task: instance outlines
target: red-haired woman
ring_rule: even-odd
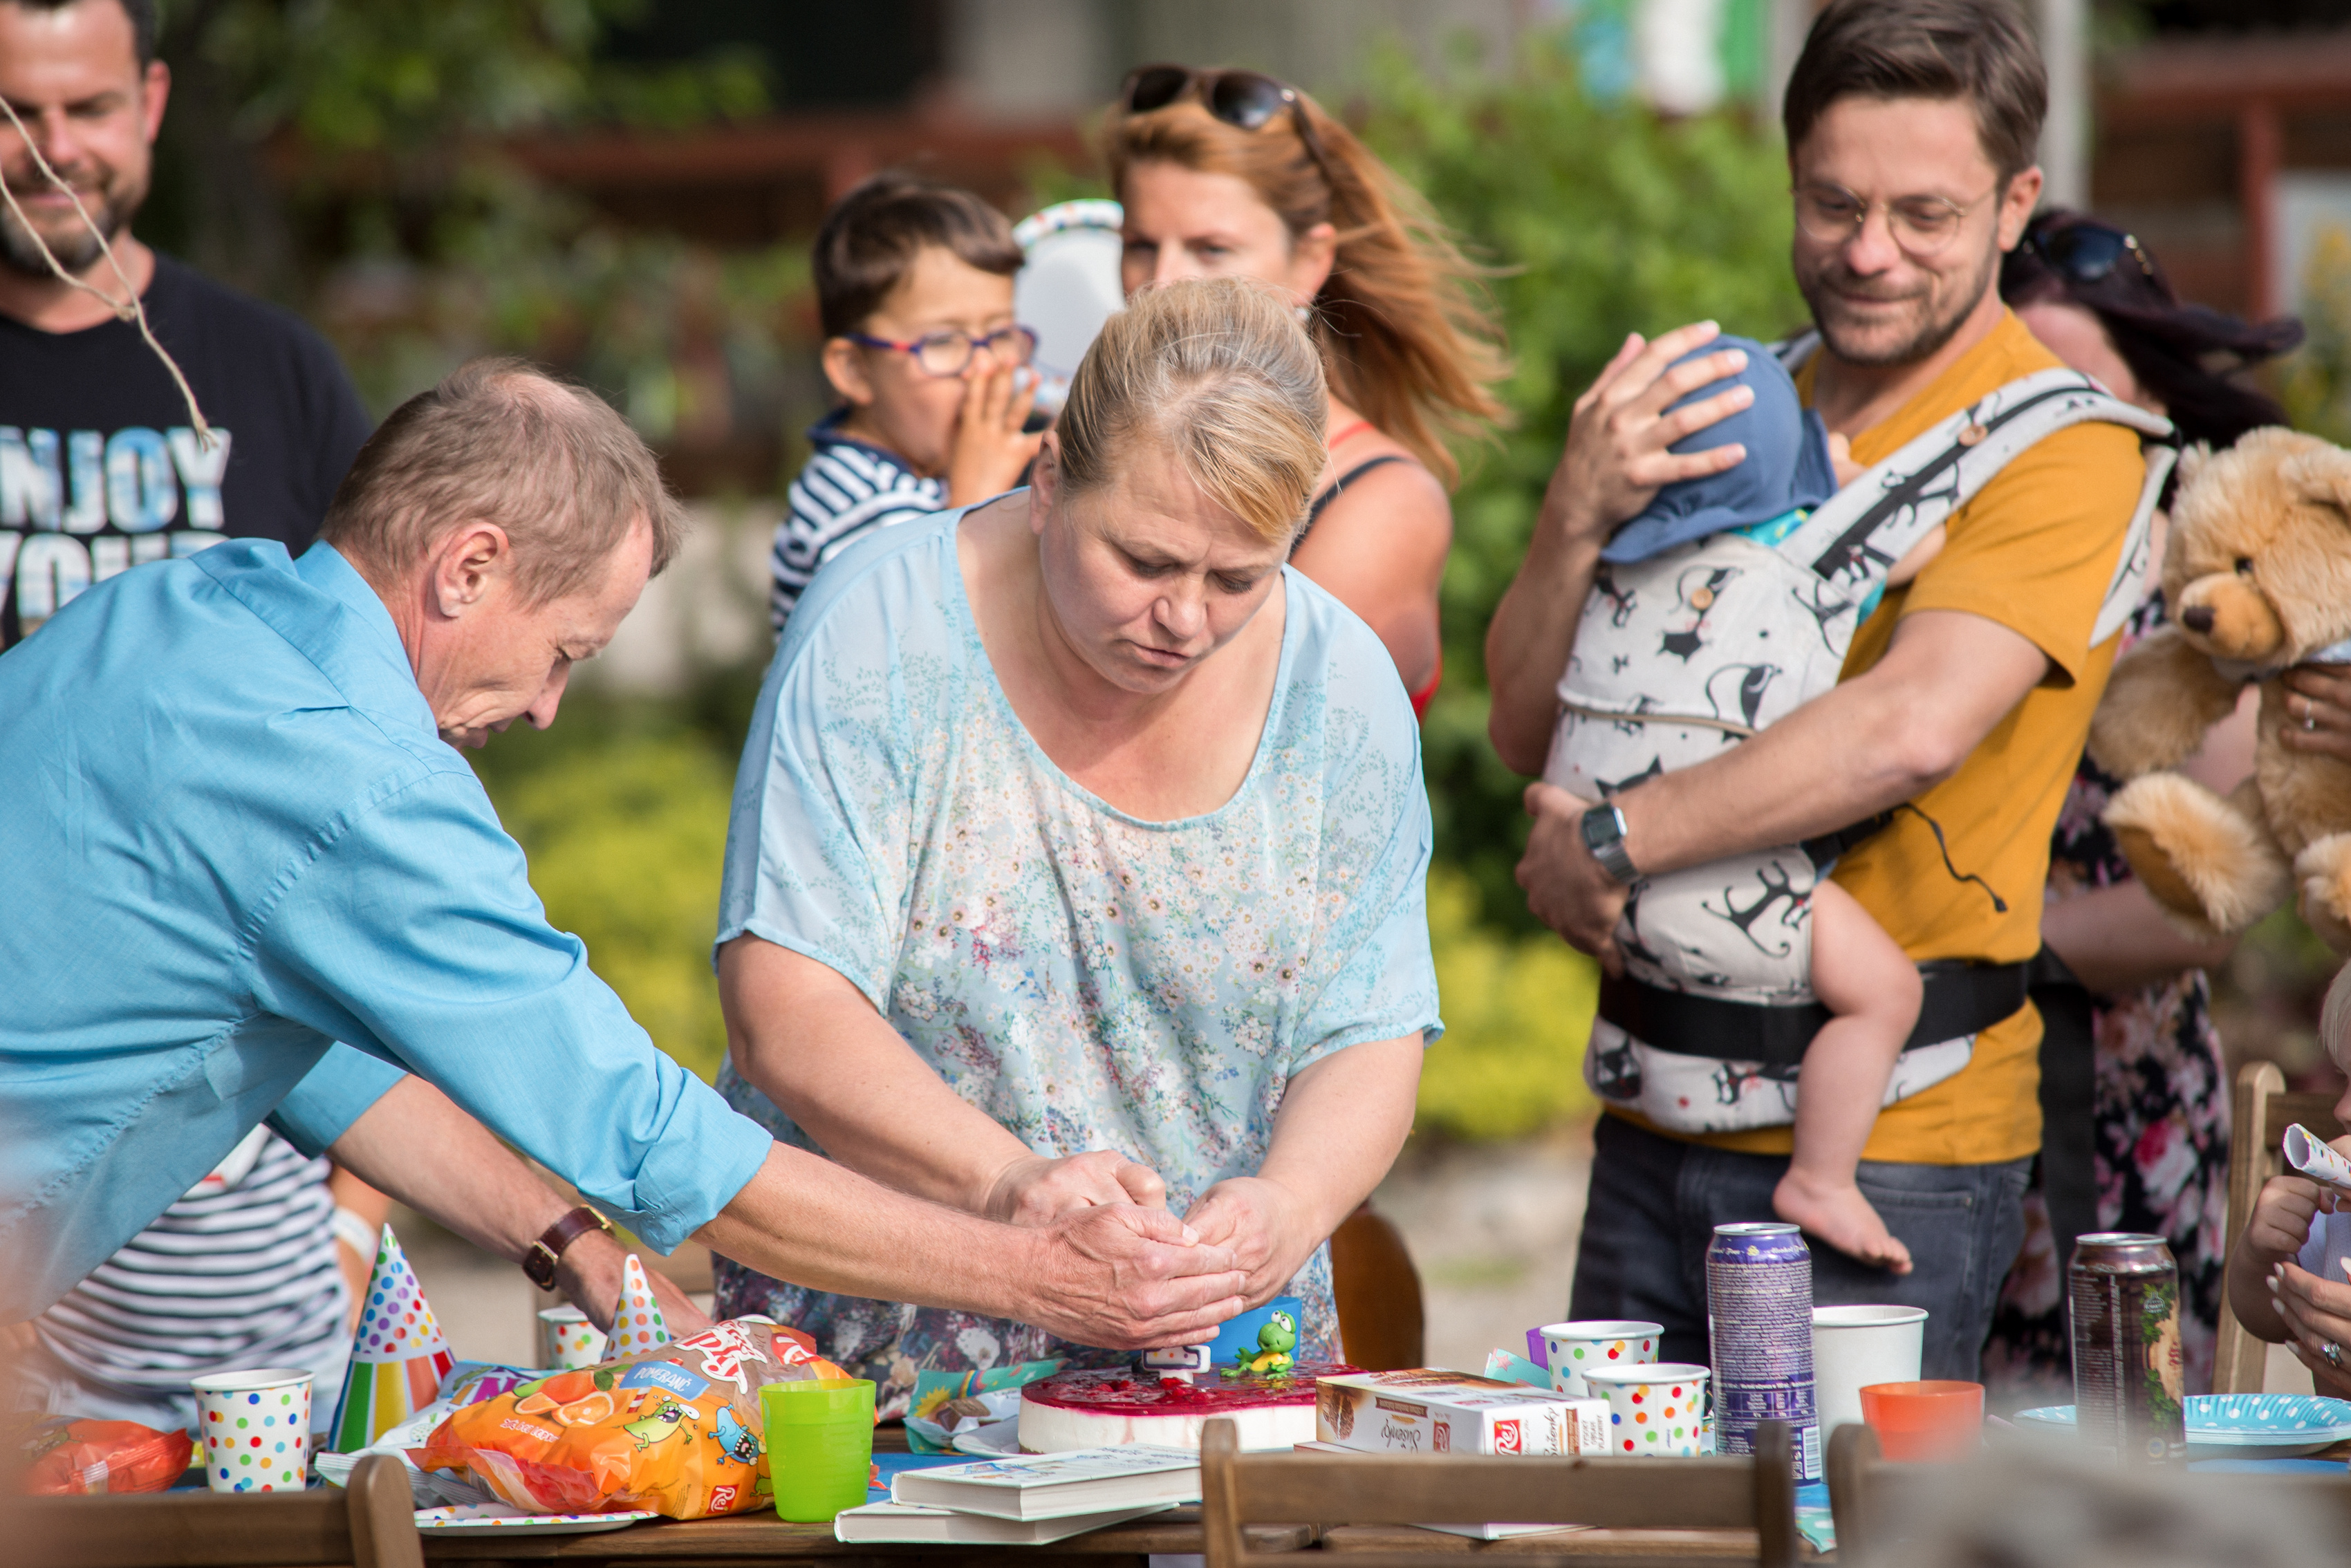
[[[1301,92],[1256,72],[1149,66],[1130,75],[1104,132],[1110,176],[1124,212],[1123,283],[1128,292],[1192,276],[1242,275],[1277,285],[1295,298],[1322,352],[1331,390],[1327,463],[1291,562],[1370,624],[1391,653],[1416,711],[1424,710],[1440,677],[1438,590],[1453,528],[1447,488],[1458,476],[1445,438],[1479,430],[1501,415],[1489,387],[1503,371],[1498,329],[1473,297],[1474,272],[1418,197],[1340,123]]]

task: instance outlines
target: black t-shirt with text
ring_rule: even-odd
[[[202,443],[169,372],[131,322],[110,321],[78,332],[48,333],[0,315],[0,649],[13,644],[86,587],[146,561],[190,554],[228,536],[277,538],[297,555],[310,542],[340,479],[373,426],[331,348],[294,316],[232,291],[160,254],[143,303],[154,333],[182,367],[208,423],[225,442]]]

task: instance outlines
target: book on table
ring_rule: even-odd
[[[1189,1450],[1136,1445],[1041,1455],[899,1472],[892,1480],[892,1501],[1022,1521],[1058,1519],[1132,1507],[1167,1506],[1200,1500],[1199,1455]]]
[[[1041,1545],[1165,1511],[1176,1505],[1161,1502],[1061,1517],[1024,1521],[898,1502],[880,1502],[845,1510],[835,1518],[835,1538],[841,1542]]]

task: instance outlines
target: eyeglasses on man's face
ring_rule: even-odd
[[[1792,193],[1798,227],[1817,242],[1843,245],[1860,235],[1873,211],[1883,208],[1893,242],[1907,255],[1921,258],[1932,256],[1947,249],[1959,235],[1970,214],[1998,193],[1999,186],[1969,203],[1959,204],[1939,195],[1916,194],[1882,201],[1865,199],[1832,183],[1815,183],[1796,187]]]
[[[1031,362],[1038,340],[1037,334],[1029,328],[1015,325],[977,337],[955,329],[939,330],[911,340],[890,340],[858,332],[847,334],[851,341],[865,347],[907,353],[925,374],[946,379],[963,375],[979,350],[986,350],[998,365],[1025,366]]]

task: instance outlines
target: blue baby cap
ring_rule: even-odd
[[[1707,399],[1739,382],[1751,387],[1755,397],[1748,407],[1676,443],[1670,450],[1684,455],[1734,443],[1745,445],[1747,456],[1726,472],[1664,486],[1643,511],[1621,528],[1601,553],[1607,561],[1635,562],[1714,533],[1772,520],[1794,509],[1817,507],[1838,489],[1823,425],[1817,414],[1802,406],[1792,377],[1771,349],[1748,339],[1724,334],[1675,363],[1730,349],[1743,349],[1749,357],[1743,371],[1692,391],[1673,407]]]

